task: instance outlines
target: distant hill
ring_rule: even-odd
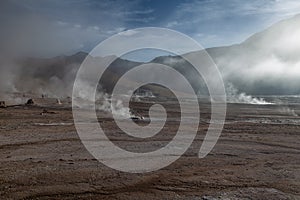
[[[251,94],[300,94],[300,26],[300,14],[290,19],[277,23],[265,30],[255,34],[240,44],[223,47],[210,48],[206,50],[218,66],[224,79],[225,83],[232,83],[239,90]],[[91,56],[84,52],[79,52],[70,56],[60,56],[48,59],[34,58],[27,58],[18,61],[19,70],[13,77],[13,83],[16,90],[26,92],[46,93],[55,96],[70,96],[72,91],[73,82],[80,65],[86,57]],[[154,59],[150,62],[165,64],[174,68],[187,77],[196,91],[207,92],[204,82],[189,63],[185,62],[180,56],[162,56]],[[113,86],[119,78],[128,70],[143,63],[141,63],[117,58],[111,65],[109,69],[105,72],[101,80],[106,92],[111,92]],[[156,86],[148,86],[159,93],[164,93]],[[93,58],[100,60],[104,58]]]

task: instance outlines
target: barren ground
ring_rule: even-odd
[[[82,144],[76,132],[73,122],[71,109],[58,106],[47,107],[48,113],[41,114],[44,108],[39,106],[25,106],[0,108],[0,191],[1,199],[135,199],[276,199],[300,199],[300,127],[299,118],[278,111],[276,106],[262,106],[230,104],[228,108],[227,122],[218,143],[210,154],[202,159],[198,159],[197,155],[203,136],[208,125],[205,119],[208,115],[208,109],[203,109],[204,119],[199,126],[199,134],[190,149],[178,160],[169,166],[158,171],[144,174],[134,174],[119,172],[105,166],[92,157]],[[100,119],[116,142],[130,149],[135,143],[120,136],[111,119],[102,117],[100,112]],[[161,139],[157,136],[155,141],[163,143],[169,130],[177,127],[169,122]],[[133,106],[138,110],[144,110],[143,104],[137,104]],[[294,107],[297,113],[300,108]]]

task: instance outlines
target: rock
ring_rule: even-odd
[[[56,103],[60,105],[62,104],[60,100],[61,99],[56,99]]]
[[[34,105],[35,104],[33,100],[34,99],[29,99],[26,104],[27,105]]]
[[[0,101],[0,108],[5,108],[6,106],[6,105],[5,101]]]
[[[40,114],[40,115],[49,114],[56,114],[56,112],[48,111],[47,109],[43,109],[43,110]]]
[[[129,117],[134,121],[140,121],[140,118],[133,116],[135,117]]]
[[[26,105],[30,105],[43,106],[50,106],[61,105],[61,103],[60,99],[56,98],[49,98],[43,97],[45,98],[32,98],[27,101]]]

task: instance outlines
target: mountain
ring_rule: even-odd
[[[300,36],[300,15],[297,15],[292,18],[278,22],[265,30],[255,34],[240,44],[223,47],[218,47],[206,49],[207,53],[211,56],[221,72],[225,83],[233,84],[239,91],[257,95],[300,94]],[[172,64],[177,69],[180,58],[176,57],[165,56],[163,57],[156,58],[152,61],[162,63],[169,63],[170,59],[176,59],[178,63]],[[195,79],[194,73],[190,73],[190,78]],[[186,63],[181,66],[188,66],[188,64]]]
[[[222,73],[225,82],[231,82],[240,90],[252,94],[258,94],[262,95],[271,94],[300,94],[300,36],[300,15],[297,15],[290,19],[284,20],[275,24],[263,31],[255,34],[240,44],[227,47],[208,49],[208,52],[214,60]]]
[[[251,94],[261,95],[300,94],[300,24],[300,14],[294,17],[275,24],[263,31],[255,34],[240,44],[229,46],[205,49],[217,65],[223,77],[225,84],[233,84],[239,91]],[[28,58],[19,60],[10,70],[6,70],[1,76],[2,81],[0,88],[0,92],[9,91],[29,92],[43,94],[48,94],[54,96],[70,96],[72,91],[73,82],[80,65],[86,57],[91,56],[84,52],[79,52],[70,56],[60,56],[48,59],[34,58]],[[179,56],[162,56],[156,58],[151,61],[153,63],[159,63],[171,66],[189,79],[196,92],[205,93],[207,92],[204,82],[189,63],[188,63]],[[103,89],[107,92],[111,92],[114,84],[125,72],[143,63],[117,58],[104,74],[101,80],[103,85]],[[98,57],[94,59],[100,62],[105,58]],[[158,86],[150,86],[156,90],[159,91]],[[176,80],[169,80],[173,83],[176,84]],[[196,52],[203,56],[203,52]],[[186,55],[195,53],[193,52]]]

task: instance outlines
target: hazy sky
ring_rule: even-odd
[[[180,31],[192,37],[205,47],[222,46],[241,42],[254,33],[260,31],[278,21],[292,16],[300,12],[300,0],[294,0],[214,0],[168,0],[164,1],[158,0],[135,0],[131,1],[117,0],[110,1],[106,0],[42,0],[29,0],[25,1],[13,0],[6,1],[2,0],[0,4],[1,46],[0,51],[7,50],[13,52],[17,50],[21,52],[32,53],[44,55],[69,54],[79,51],[89,51],[102,40],[114,34],[124,30],[135,28],[151,26],[165,27]]]

